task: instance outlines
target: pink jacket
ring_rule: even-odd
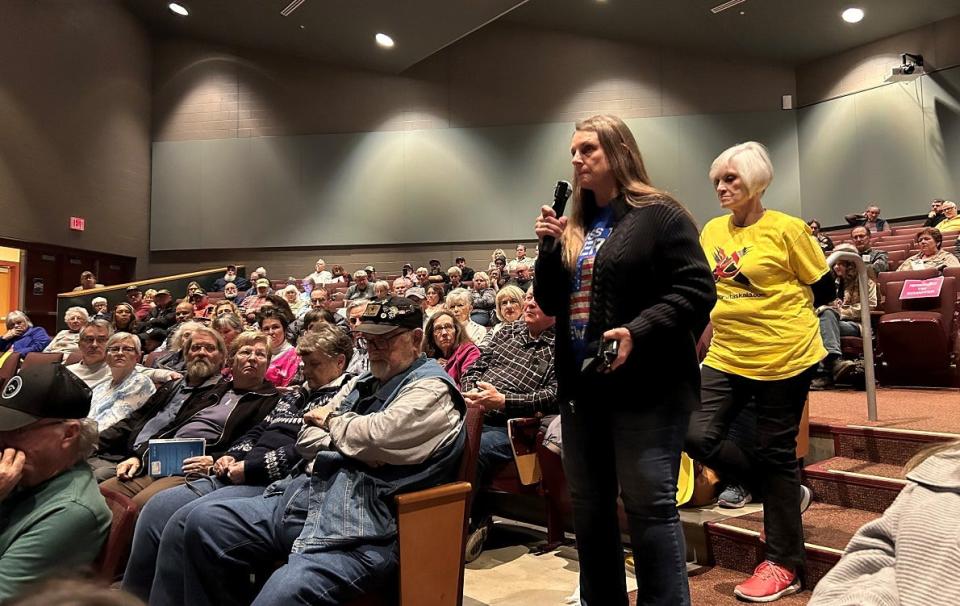
[[[301,361],[295,347],[292,347],[283,353],[272,358],[265,376],[265,379],[277,387],[286,387],[291,381],[298,371]]]
[[[481,353],[478,347],[472,342],[466,342],[460,346],[455,350],[447,361],[445,367],[446,372],[453,378],[454,382],[459,385],[463,373],[473,365],[479,358]]]

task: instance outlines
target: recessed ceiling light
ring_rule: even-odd
[[[844,21],[851,23],[857,23],[861,21],[864,17],[864,11],[860,8],[852,7],[844,10],[841,15]]]
[[[395,44],[393,39],[389,35],[382,33],[377,33],[375,37],[376,43],[380,46],[384,48],[392,48]]]
[[[184,6],[175,2],[168,3],[169,10],[174,13],[181,16],[189,16],[189,11]]]

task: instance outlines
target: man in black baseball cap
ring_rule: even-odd
[[[9,380],[0,392],[0,603],[12,597],[25,585],[45,577],[59,569],[71,570],[87,566],[95,559],[109,531],[111,514],[85,461],[98,440],[97,422],[86,418],[89,413],[91,392],[84,382],[60,364],[46,364],[26,369]]]

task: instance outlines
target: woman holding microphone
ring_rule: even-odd
[[[544,312],[557,318],[556,360],[564,439],[563,458],[571,493],[580,564],[581,597],[588,606],[626,606],[627,599],[616,501],[619,487],[629,522],[638,586],[638,604],[686,605],[690,603],[684,554],[684,541],[676,505],[678,467],[689,415],[699,404],[699,374],[696,345],[715,300],[715,286],[699,245],[697,230],[684,206],[650,184],[637,144],[629,128],[617,117],[600,114],[577,123],[570,147],[575,181],[570,216],[559,218],[549,206],[544,206],[534,228],[542,244],[536,265],[534,294]]]

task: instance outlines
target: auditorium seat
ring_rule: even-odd
[[[910,251],[902,250],[895,250],[893,251],[888,251],[888,266],[895,270],[911,255]]]
[[[467,439],[457,476],[458,481],[396,497],[400,554],[398,594],[393,590],[380,591],[349,603],[349,606],[461,606],[463,599],[464,552],[470,504],[471,483],[474,479],[483,423],[483,410],[480,406],[468,406],[465,425]]]
[[[926,268],[919,270],[891,271],[878,273],[878,294],[885,294],[885,286],[888,282],[895,281],[903,281],[909,279],[927,279],[937,276],[939,272],[934,268]]]
[[[138,508],[131,499],[121,494],[107,490],[102,487],[99,489],[112,513],[112,519],[109,534],[97,558],[93,564],[93,570],[98,579],[108,583],[118,579],[124,572],[132,543],[133,534],[138,514]]]
[[[19,353],[12,351],[0,355],[1,362],[0,363],[0,388],[7,382],[6,381],[13,377],[17,372],[21,357]]]
[[[60,363],[63,358],[63,353],[59,352],[32,352],[27,354],[22,363],[21,369],[23,369],[42,364]]]
[[[74,351],[67,355],[66,359],[63,362],[64,365],[70,365],[78,363],[82,360],[82,353],[78,351]]]
[[[890,281],[885,284],[886,312],[878,324],[878,341],[883,354],[883,362],[879,369],[882,381],[887,384],[936,386],[953,385],[956,378],[951,369],[951,359],[955,336],[953,317],[956,300],[956,277],[945,277],[939,298],[904,300],[898,299],[903,286],[903,281]]]

